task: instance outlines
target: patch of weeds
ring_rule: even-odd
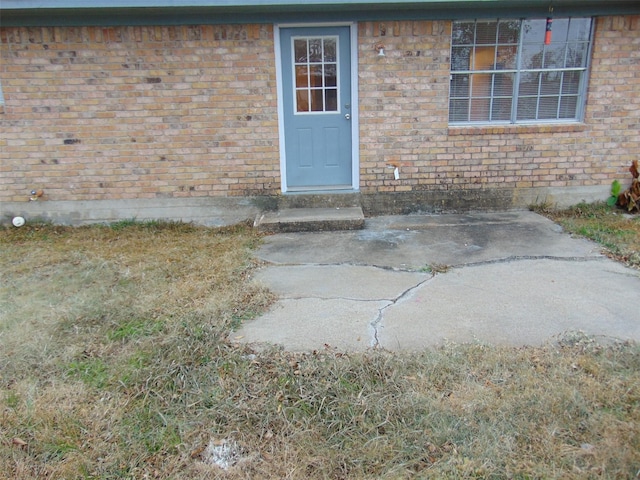
[[[563,210],[542,210],[537,212],[560,224],[567,232],[587,238],[603,246],[605,253],[615,259],[631,267],[640,268],[640,217],[625,214],[618,208],[609,206],[604,201],[590,204],[582,203]]]
[[[152,362],[152,356],[150,352],[146,350],[138,349],[131,356],[126,359],[121,361],[117,369],[117,376],[113,381],[119,387],[130,393],[141,388],[141,382],[143,385],[147,377],[148,369]]]
[[[433,275],[444,273],[448,272],[450,270],[451,266],[444,264],[432,264],[422,267],[419,271],[422,273],[429,273]]]
[[[79,448],[78,446],[72,443],[67,440],[61,438],[55,440],[57,441],[51,443],[47,443],[43,445],[43,452],[44,450],[43,458],[47,461],[55,461],[62,460],[69,454],[78,450]]]
[[[622,188],[620,183],[617,179],[612,182],[611,190],[611,194],[609,198],[608,198],[606,202],[609,207],[611,207],[615,206]]]
[[[18,407],[21,401],[21,398],[19,394],[14,391],[10,390],[6,392],[5,399],[5,403],[8,408],[10,408],[14,409]]]
[[[55,240],[69,233],[73,228],[40,222],[34,222],[20,228],[0,226],[0,243],[10,243],[14,244],[26,241],[46,241]]]
[[[634,232],[626,232],[622,230],[600,226],[594,226],[590,225],[586,226],[582,226],[576,227],[574,233],[599,243],[613,253],[618,254],[620,253],[619,242],[622,241],[625,234],[634,234]]]
[[[173,424],[172,419],[158,410],[151,408],[147,405],[141,404],[126,417],[121,426],[120,433],[125,444],[134,445],[142,445],[147,454],[156,454],[160,453],[169,454],[173,454],[177,453],[177,448],[181,443],[181,438],[177,425]]]
[[[588,218],[595,219],[602,218],[615,210],[604,202],[586,203],[582,202],[564,210],[557,211],[558,214],[569,217],[570,216],[576,218]]]
[[[531,204],[528,206],[528,210],[542,215],[553,212],[557,210],[554,205],[546,201],[544,202]]]
[[[108,226],[111,230],[118,231],[126,229],[137,225],[138,221],[134,218],[129,218],[131,219],[125,219],[114,222],[109,223]]]
[[[154,231],[178,231],[183,233],[191,227],[196,228],[192,224],[188,224],[180,221],[162,220],[150,220],[140,221],[135,218],[129,218],[110,223],[106,226],[113,231],[120,231],[136,229],[153,232]]]
[[[260,289],[254,296],[262,295],[264,297],[258,301],[264,306],[259,310],[234,309],[233,314],[232,312],[229,328],[233,331],[239,329],[243,323],[251,320],[257,317],[263,309],[270,305],[273,300],[274,296],[268,292]]]
[[[95,388],[104,388],[108,383],[110,378],[109,367],[101,358],[88,358],[70,362],[65,367],[66,374],[71,377],[74,377]]]
[[[107,332],[106,336],[109,341],[119,341],[124,342],[147,336],[150,336],[161,332],[164,327],[164,322],[157,320],[135,319],[123,322],[122,322],[113,329]]]
[[[187,223],[177,220],[148,220],[139,224],[139,227],[143,230],[154,232],[177,232],[184,233],[197,231],[197,230],[202,228],[191,223]]]

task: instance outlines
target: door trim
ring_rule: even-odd
[[[344,23],[318,23],[274,24],[274,45],[276,76],[277,96],[278,131],[279,139],[281,187],[282,194],[288,192],[286,181],[286,164],[284,119],[282,65],[282,55],[280,37],[280,28],[289,28],[347,26],[350,30],[351,71],[349,72],[351,81],[351,127],[352,147],[351,155],[352,177],[352,191],[359,191],[359,118],[358,107],[359,103],[358,94],[358,40],[357,23],[353,22]],[[301,192],[300,188],[294,188],[295,192]],[[307,192],[316,191],[315,189],[303,190]]]

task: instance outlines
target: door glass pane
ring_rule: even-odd
[[[322,87],[323,81],[322,64],[317,65],[310,65],[310,83],[312,87]]]
[[[337,69],[335,64],[327,64],[323,67],[325,68],[324,75],[324,85],[328,87],[333,87],[337,86]]]
[[[318,38],[309,39],[309,62],[322,62],[322,39]]]
[[[338,37],[334,36],[324,37],[298,37],[293,39],[293,66],[295,78],[295,109],[296,113],[321,112],[335,112],[339,110],[338,71]]]
[[[337,89],[327,89],[325,92],[325,111],[337,111]]]
[[[294,59],[296,63],[307,63],[307,40],[298,39],[294,41]]]
[[[335,62],[337,57],[336,56],[336,43],[335,39],[324,39],[324,62]]]
[[[304,90],[298,90],[296,93],[296,112],[309,112],[309,106],[308,95],[309,91],[306,89]]]
[[[295,65],[296,77],[296,88],[303,88],[308,87],[308,67],[305,65]]]
[[[311,111],[319,112],[323,111],[324,104],[323,99],[323,93],[322,89],[317,89],[315,90],[311,90]]]

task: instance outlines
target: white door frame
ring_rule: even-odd
[[[276,76],[277,92],[277,103],[280,155],[281,189],[283,193],[287,193],[285,139],[284,116],[282,70],[280,35],[280,28],[315,27],[348,26],[350,29],[351,69],[350,73],[351,83],[351,124],[352,146],[351,158],[352,170],[352,191],[359,191],[359,120],[358,107],[359,103],[358,92],[358,40],[357,23],[352,22],[344,23],[310,23],[274,24],[274,41]]]

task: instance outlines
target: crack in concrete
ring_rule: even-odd
[[[390,307],[397,304],[400,301],[414,291],[432,280],[436,275],[434,274],[429,277],[408,288],[393,299],[389,300],[388,304],[378,309],[378,313],[375,319],[370,324],[370,326],[373,330],[373,338],[370,347],[375,348],[379,346],[379,336],[378,338],[379,327],[383,320],[384,316],[384,311]]]
[[[539,256],[532,255],[530,256],[511,256],[503,258],[476,262],[464,263],[448,266],[451,268],[460,268],[522,261],[531,260],[547,260],[560,261],[583,262],[592,260],[599,261],[607,258],[604,256],[583,257],[585,256],[562,257],[545,255]],[[440,272],[431,274],[431,276],[407,289],[395,298],[390,300],[390,303],[378,309],[377,317],[369,324],[373,331],[372,338],[371,347],[374,348],[378,347],[380,343],[379,334],[379,328],[384,318],[384,311],[389,308],[395,305],[414,291],[432,280],[437,275],[444,274],[447,272]],[[367,265],[373,267],[382,268],[388,270],[399,271],[403,270],[381,267],[374,265]],[[416,270],[406,270],[410,272]]]
[[[260,267],[263,268],[268,268],[272,267],[276,268],[281,267],[337,267],[341,266],[352,267],[370,267],[386,271],[397,272],[417,273],[421,273],[420,268],[424,268],[424,266],[417,268],[413,268],[409,267],[405,268],[385,265],[379,265],[367,263],[344,262],[328,263],[319,263],[315,262],[305,263],[294,262],[280,263],[259,259],[265,264]]]
[[[545,260],[574,262],[605,261],[609,258],[601,254],[596,255],[576,256],[529,255],[521,255],[474,262],[465,262],[445,265],[450,268],[458,268],[478,266],[530,260]],[[322,267],[341,266],[364,267],[369,267],[392,272],[423,273],[425,266],[440,263],[436,261],[430,262],[425,262],[419,267],[397,267],[385,265],[379,265],[367,263],[344,262],[330,263],[278,263],[262,260],[265,264],[265,267],[290,267],[303,266]]]
[[[279,297],[286,300],[296,300],[313,299],[330,301],[333,300],[343,300],[357,302],[362,302],[373,303],[387,301],[394,301],[387,298],[379,298],[371,299],[361,298],[357,298],[338,296],[326,296],[316,295],[308,294],[310,295],[288,296],[284,295],[284,296]]]
[[[591,256],[562,256],[540,255],[522,255],[520,256],[512,256],[490,260],[486,260],[475,262],[462,263],[450,265],[450,268],[457,268],[478,266],[513,262],[517,261],[536,260],[547,260],[558,261],[577,262],[600,261],[607,260],[607,257],[603,255]]]
[[[384,306],[378,308],[376,316],[369,324],[371,331],[370,347],[377,348],[380,344],[380,331],[385,315],[385,311],[409,296],[416,290],[433,280],[436,276],[446,274],[446,270],[441,272],[435,272],[406,289],[396,296],[391,298],[358,298],[343,296],[306,295],[282,296],[282,300],[302,300],[310,298],[329,301],[334,300],[342,300],[363,303],[386,302]],[[606,256],[599,254],[597,255],[575,256],[531,255],[514,255],[502,258],[474,262],[460,263],[446,266],[450,269],[461,269],[467,267],[471,267],[534,260],[544,260],[574,262],[604,261],[609,260]],[[284,267],[333,267],[337,266],[358,267],[369,267],[392,273],[426,273],[423,266],[419,269],[409,267],[405,268],[365,263],[346,262],[328,263],[281,263],[265,262],[265,266],[273,268]],[[429,262],[424,264],[428,266]]]

